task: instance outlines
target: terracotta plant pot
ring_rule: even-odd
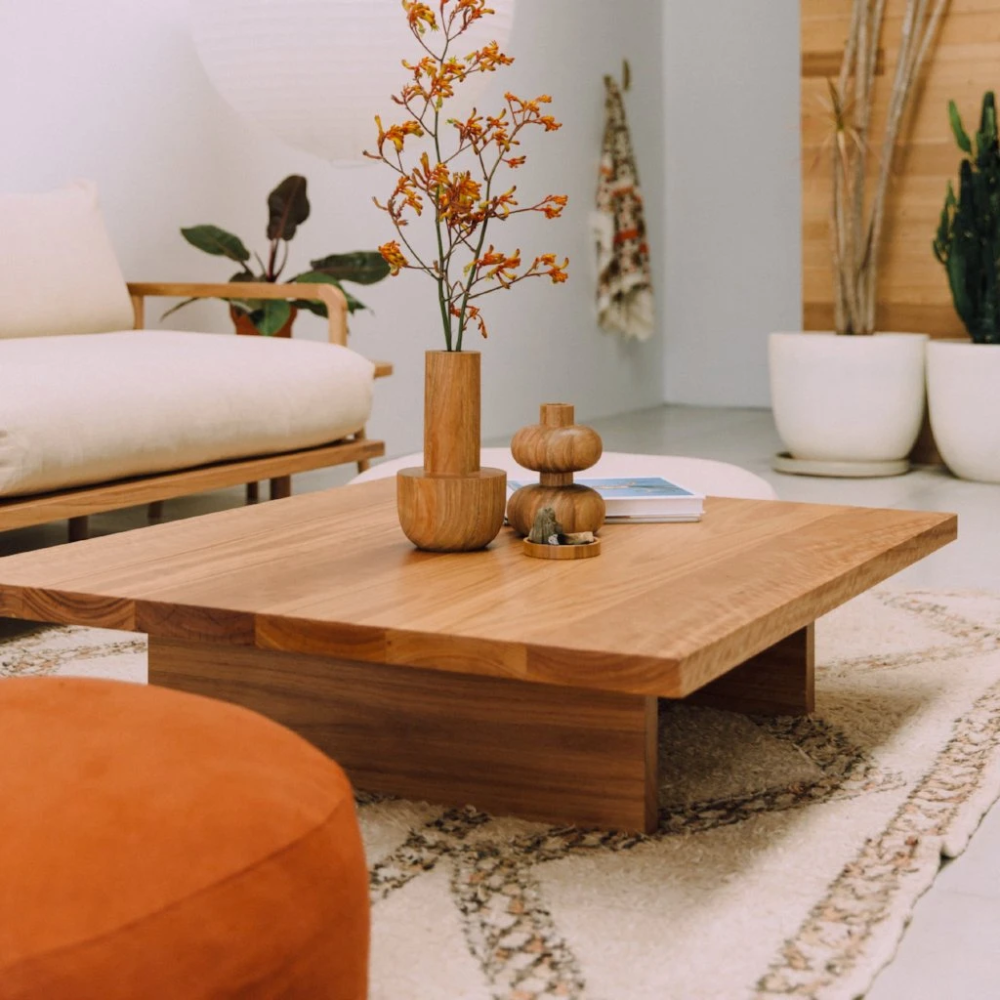
[[[425,358],[424,435],[424,466],[401,469],[397,474],[397,507],[400,524],[406,537],[420,549],[442,552],[470,551],[484,548],[496,537],[502,527],[506,501],[506,471],[480,467],[480,353],[471,352],[428,351]]]
[[[258,336],[262,335],[252,322],[249,314],[230,306],[229,309],[231,318],[234,324],[237,334]],[[293,324],[297,314],[297,308],[293,306],[287,321],[280,329],[269,336],[291,338]]]

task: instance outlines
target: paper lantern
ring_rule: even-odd
[[[380,114],[384,123],[401,120],[402,110],[390,100],[409,77],[400,60],[415,61],[425,54],[409,31],[400,0],[191,0],[192,27],[196,49],[213,85],[232,107],[289,144],[334,161],[362,161],[362,150],[375,148],[375,115]],[[503,51],[513,21],[515,0],[491,0],[496,13],[477,20],[458,39],[454,54],[463,56],[495,39]],[[449,116],[468,113],[478,95],[495,78],[495,73],[470,75],[456,90],[456,97],[445,106]]]

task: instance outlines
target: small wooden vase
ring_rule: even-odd
[[[507,519],[516,532],[525,536],[529,534],[538,511],[543,507],[551,506],[559,523],[566,532],[598,531],[605,519],[605,502],[598,492],[588,487],[574,484],[572,475],[595,464],[602,454],[602,440],[594,429],[574,424],[574,406],[566,403],[547,403],[541,405],[540,423],[522,428],[514,435],[510,446],[516,463],[540,473],[540,484],[521,487],[511,497],[507,505]]]
[[[480,354],[476,352],[427,351],[425,359],[424,430],[424,467],[404,468],[397,473],[397,512],[404,535],[418,548],[438,552],[471,551],[484,548],[497,536],[503,524],[506,494],[506,471],[480,467]]]

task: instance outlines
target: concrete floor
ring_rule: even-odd
[[[1000,486],[960,481],[941,468],[922,468],[900,477],[868,480],[827,479],[783,475],[770,471],[770,459],[781,446],[769,411],[665,406],[592,422],[603,438],[605,450],[704,457],[735,463],[768,479],[781,499],[958,512],[960,539],[894,577],[893,584],[915,588],[1000,590]],[[987,815],[963,856],[947,864],[929,891],[921,899],[896,956],[867,994],[868,1000],[989,1000],[1000,997],[1000,807],[996,807]],[[167,502],[165,519],[174,519],[231,507],[242,503],[242,490],[227,490]],[[66,537],[64,522],[0,534],[0,555],[64,542]],[[92,517],[91,531],[95,536],[147,524],[144,507]],[[303,474],[295,478],[296,493],[342,484],[353,475],[352,467]],[[484,443],[503,446],[508,440],[492,440]]]

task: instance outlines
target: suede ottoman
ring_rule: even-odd
[[[336,764],[298,736],[259,715],[225,703],[168,690],[105,680],[45,677],[0,680],[0,999],[136,1000],[223,997],[359,1000],[366,996],[369,926],[366,866],[349,782]]]

